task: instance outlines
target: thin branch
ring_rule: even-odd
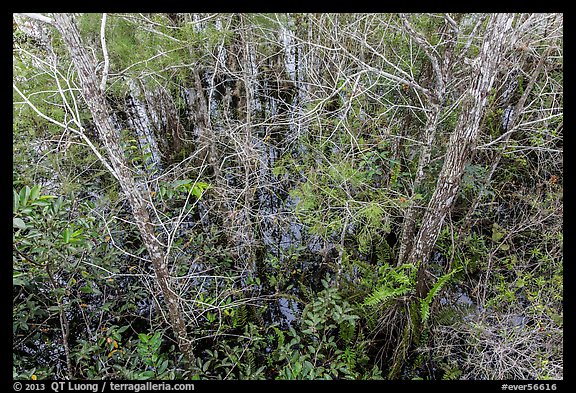
[[[434,95],[427,89],[421,86],[413,80],[408,80],[386,72],[380,69],[371,66],[354,55],[350,52],[341,44],[339,44],[341,48],[345,53],[347,55],[363,66],[365,68],[359,72],[361,73],[370,71],[387,79],[403,84],[408,85],[416,90],[421,92],[430,99],[434,100]]]
[[[103,12],[102,17],[100,36],[102,48],[104,59],[104,66],[100,88],[103,92],[105,91],[106,83],[108,75],[109,69],[109,58],[107,50],[106,42],[105,37],[105,27],[107,18],[107,14]]]
[[[82,138],[88,145],[98,158],[103,164],[110,173],[118,180],[119,180],[115,171],[109,164],[96,148],[87,136],[81,131],[75,129],[52,118],[46,115],[36,108],[36,106],[30,102],[28,98],[19,90],[17,86],[13,82],[13,87],[16,91],[24,100],[26,104],[30,106],[34,111],[44,119],[65,129],[69,130],[82,137]]]
[[[466,43],[462,48],[459,55],[457,56],[456,61],[457,62],[462,62],[475,37],[476,32],[478,29],[482,24],[483,23],[487,16],[486,14],[482,14],[478,19],[477,23],[475,25],[469,35],[468,41]]]
[[[459,28],[455,20],[447,13],[445,13],[444,16],[447,22],[451,25],[452,29],[456,32],[459,32]]]
[[[437,88],[435,93],[438,94],[444,90],[444,83],[440,66],[438,53],[434,47],[418,32],[412,27],[405,15],[401,15],[402,22],[407,32],[416,42],[422,49],[430,60],[435,76]]]
[[[20,15],[46,23],[53,25],[53,19],[41,14],[37,13],[17,13],[17,15]]]

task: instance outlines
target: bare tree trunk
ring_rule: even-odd
[[[412,186],[412,196],[414,197],[424,178],[424,168],[429,164],[432,146],[439,120],[441,107],[438,105],[433,105],[431,111],[428,115],[427,122],[425,129],[425,144],[422,148],[419,158],[418,165],[414,182]],[[398,257],[398,266],[404,263],[412,248],[416,230],[416,221],[419,216],[418,211],[418,207],[413,200],[405,215],[401,233],[400,246]]]
[[[146,165],[152,165],[156,168],[160,168],[161,164],[161,156],[156,137],[153,128],[154,122],[159,123],[161,120],[157,114],[155,117],[153,112],[157,109],[145,104],[148,101],[145,86],[139,86],[139,81],[131,78],[128,82],[130,94],[127,99],[127,106],[128,122],[136,132],[138,139],[139,145],[143,152],[151,156],[145,161]]]
[[[426,273],[427,260],[436,242],[445,218],[452,206],[457,194],[465,165],[478,136],[480,123],[483,116],[486,103],[487,95],[492,85],[505,49],[505,41],[506,35],[512,24],[513,14],[493,14],[490,19],[486,28],[487,35],[482,44],[479,56],[473,66],[474,79],[464,101],[462,111],[455,130],[451,137],[443,166],[435,189],[423,218],[423,222],[407,260],[411,263],[420,263],[417,281],[417,293],[419,297],[425,297],[428,292]]]
[[[79,75],[83,95],[94,120],[99,136],[103,142],[113,169],[130,204],[135,221],[151,259],[157,279],[168,308],[170,322],[176,336],[180,349],[189,359],[193,361],[192,346],[187,334],[184,317],[180,311],[179,298],[170,286],[170,277],[162,245],[154,233],[154,229],[147,208],[145,200],[126,162],[110,116],[111,111],[97,80],[96,65],[94,60],[83,46],[78,29],[71,14],[59,14],[54,14],[54,24],[60,32],[69,51],[74,65]]]
[[[431,44],[420,34],[414,30],[407,19],[402,15],[403,24],[405,29],[413,40],[423,49],[429,59],[434,79],[433,96],[428,105],[427,120],[424,132],[424,145],[421,150],[418,162],[415,179],[412,188],[412,198],[416,194],[424,178],[424,169],[430,162],[432,147],[440,120],[447,84],[452,74],[451,69],[454,44],[457,39],[457,32],[454,28],[442,33],[442,41],[446,42],[442,59],[436,55]],[[413,200],[405,215],[401,235],[398,265],[405,263],[407,257],[411,252],[416,232],[416,221],[420,216],[417,204]]]

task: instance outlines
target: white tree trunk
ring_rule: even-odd
[[[440,233],[445,218],[456,198],[463,172],[471,151],[477,139],[480,123],[484,113],[488,93],[491,88],[504,52],[507,34],[512,25],[513,14],[494,14],[490,16],[486,31],[486,36],[472,70],[474,77],[466,98],[463,102],[463,107],[455,130],[451,136],[445,158],[436,187],[423,218],[422,225],[418,233],[413,247],[408,257],[408,262],[420,264],[417,287],[418,295],[423,297],[427,295],[426,272],[427,261]]]
[[[91,113],[99,135],[104,144],[111,165],[130,204],[134,218],[153,265],[157,279],[168,308],[169,319],[181,350],[189,359],[193,360],[192,347],[187,334],[184,317],[180,310],[180,299],[171,288],[169,271],[167,266],[163,247],[154,233],[154,229],[147,208],[147,203],[126,162],[120,143],[116,135],[111,117],[111,110],[98,83],[95,60],[84,47],[72,14],[54,14],[54,24],[59,31],[69,51],[74,65],[77,70],[83,95]]]

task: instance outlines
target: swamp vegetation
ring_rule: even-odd
[[[556,14],[13,14],[13,378],[23,379],[563,379],[563,15]]]

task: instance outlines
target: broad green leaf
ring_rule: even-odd
[[[36,186],[32,187],[30,195],[30,201],[34,201],[35,200],[39,197],[40,193],[41,187],[40,185],[34,185]]]
[[[24,186],[26,187],[22,188],[19,195],[20,203],[21,206],[26,206],[27,203],[31,192],[30,188],[28,186]]]
[[[56,214],[59,212],[61,205],[62,207],[63,199],[61,198],[57,198],[52,204],[52,209],[55,214]]]
[[[168,366],[168,360],[164,360],[164,361],[160,366],[157,371],[157,374],[163,374],[166,370]]]
[[[13,218],[13,227],[16,227],[20,229],[26,229],[27,227],[25,223],[22,219],[18,218]]]
[[[138,375],[137,379],[150,379],[154,377],[154,372],[152,371],[145,371]]]
[[[202,195],[203,192],[211,186],[207,183],[203,182],[196,182],[192,190],[192,194],[197,198],[200,199]]]
[[[47,206],[51,205],[51,203],[47,201],[39,200],[34,200],[34,201],[30,203],[35,206]]]
[[[81,287],[79,290],[84,293],[90,294],[94,293],[93,292],[92,288],[88,285],[84,285],[86,286]]]
[[[494,242],[498,242],[499,241],[504,237],[504,233],[500,232],[493,232],[492,235],[492,239]]]

